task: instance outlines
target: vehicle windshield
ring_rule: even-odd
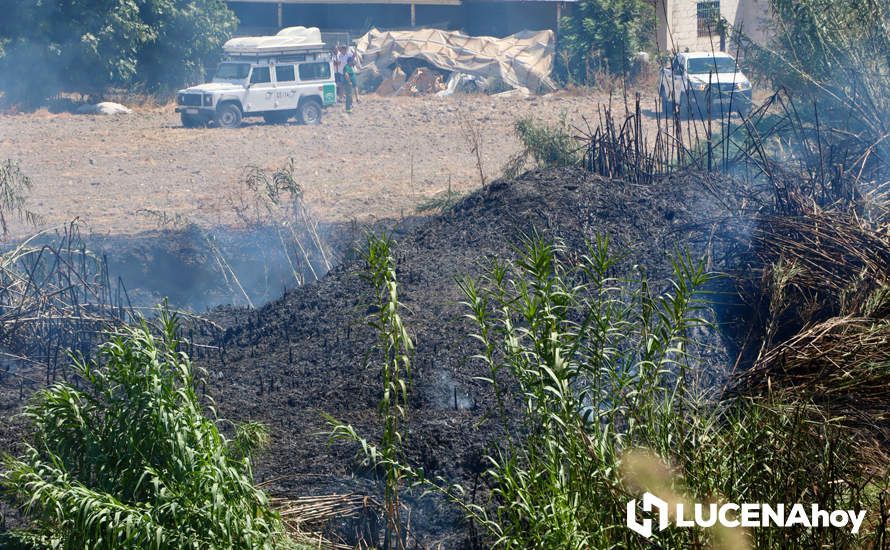
[[[735,60],[728,57],[706,57],[702,58],[692,58],[688,60],[688,73],[693,74],[724,73],[735,73],[737,69]]]
[[[241,80],[246,79],[250,70],[250,65],[246,63],[221,63],[218,67],[217,71],[214,77],[215,80]]]

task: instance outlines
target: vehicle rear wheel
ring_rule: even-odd
[[[282,124],[287,122],[289,118],[293,115],[293,112],[287,111],[280,111],[264,114],[263,117],[264,121],[268,124]]]
[[[223,128],[236,128],[240,127],[242,119],[242,114],[240,108],[236,105],[232,103],[225,103],[217,108],[215,119],[218,125]]]
[[[321,123],[322,115],[322,106],[320,102],[314,99],[308,99],[303,101],[298,108],[298,119],[301,124],[310,125],[316,125]]]
[[[200,116],[181,113],[181,120],[183,127],[190,128],[194,128],[201,127],[206,125],[206,119]]]

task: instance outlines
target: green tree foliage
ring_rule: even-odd
[[[108,0],[84,3],[69,0],[57,2],[20,2],[0,0],[0,10],[4,15],[0,28],[0,87],[9,102],[34,104],[61,90],[100,93],[111,86],[142,87],[151,90],[167,89],[202,76],[203,67],[231,34],[237,22],[223,0]]]
[[[157,338],[147,323],[125,329],[102,347],[100,364],[82,360],[72,365],[80,387],[63,382],[39,393],[24,412],[36,427],[35,442],[20,458],[7,457],[0,483],[35,523],[36,531],[20,534],[20,538],[63,548],[239,548],[246,549],[283,547],[286,542],[280,517],[270,509],[266,496],[253,485],[249,455],[267,438],[261,425],[250,423],[238,426],[232,439],[223,436],[214,422],[206,416],[195,388],[197,384],[188,357],[180,350],[175,317],[164,314]]]
[[[818,109],[823,127],[837,128],[841,147],[865,156],[876,164],[878,160],[886,166],[890,159],[890,146],[885,138],[890,130],[890,54],[890,3],[885,0],[771,0],[770,5],[776,24],[770,27],[774,33],[766,48],[744,38],[745,28],[738,29],[743,46],[751,60],[750,66],[778,86],[784,86],[796,97],[815,104],[817,108],[801,113],[805,121],[815,123],[814,111]]]
[[[594,75],[599,72],[620,74],[627,72],[631,66],[630,62],[634,54],[651,46],[654,39],[655,12],[653,3],[642,0],[582,0],[572,6],[571,14],[562,19],[561,25],[559,69],[565,78],[575,82],[592,83]]]
[[[151,45],[140,50],[138,58],[139,78],[149,86],[169,86],[202,79],[206,76],[203,72],[207,62],[216,58],[224,41],[234,32],[237,22],[233,14],[222,0],[153,0],[143,11],[143,20],[156,31],[156,38]]]

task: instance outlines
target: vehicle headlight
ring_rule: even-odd
[[[212,106],[213,102],[213,96],[208,94],[203,96],[203,105],[208,106]]]
[[[183,103],[183,94],[179,93],[181,94],[177,94],[176,99],[177,104],[182,105]]]
[[[707,83],[701,82],[691,82],[691,86],[694,91],[704,91],[707,89],[708,85]]]
[[[738,81],[740,82],[736,82],[735,87],[736,90],[747,90],[751,88],[751,86],[750,82],[744,81]]]

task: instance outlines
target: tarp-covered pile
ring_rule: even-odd
[[[550,77],[553,65],[555,46],[555,37],[552,31],[524,31],[502,38],[468,36],[459,32],[430,29],[384,32],[373,29],[357,41],[356,50],[360,66],[364,69],[374,67],[381,73],[389,69],[399,61],[408,58],[420,60],[438,69],[456,74],[472,75],[488,80],[500,81],[512,88],[526,88],[533,92],[545,93],[556,90],[556,85]]]

